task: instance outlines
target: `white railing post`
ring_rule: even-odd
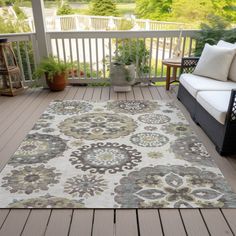
[[[146,20],[145,23],[145,30],[150,30],[150,20]]]
[[[40,60],[43,58],[48,56],[48,48],[46,34],[46,30],[44,14],[44,4],[43,0],[32,0],[32,6],[34,21],[35,29],[36,33],[36,37],[38,46],[38,53]],[[45,77],[42,81],[42,83],[43,87],[47,87],[46,84]]]
[[[61,31],[61,17],[60,16],[56,16],[55,19],[55,30],[57,31]]]

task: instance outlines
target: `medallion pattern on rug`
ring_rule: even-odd
[[[68,100],[52,102],[26,137],[0,174],[0,207],[25,208],[173,208],[195,207],[210,208],[218,207],[227,208],[236,207],[236,196],[231,190],[220,171],[198,137],[194,134],[185,118],[173,101],[122,101],[94,102]]]

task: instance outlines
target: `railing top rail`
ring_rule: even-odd
[[[7,38],[9,42],[20,41],[26,41],[30,39],[31,37],[36,35],[36,33],[34,32],[29,32],[25,33],[16,33],[0,34],[1,39],[2,38]]]
[[[177,37],[179,36],[181,31],[182,31],[182,36],[189,36],[193,37],[197,32],[200,32],[200,30],[151,30],[147,31],[55,31],[47,32],[47,34],[49,34],[51,38],[81,38],[133,38],[139,38],[158,37]]]

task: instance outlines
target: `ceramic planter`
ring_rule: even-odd
[[[131,87],[135,82],[135,65],[133,64],[129,65],[119,64],[121,63],[112,62],[110,68],[110,73],[111,83],[114,89],[114,91],[119,92],[124,92],[131,91]]]

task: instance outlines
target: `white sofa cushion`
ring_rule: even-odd
[[[199,91],[197,95],[197,102],[213,117],[219,122],[224,125],[225,123],[226,116],[230,99],[231,91]]]
[[[193,74],[211,78],[214,79],[223,81],[227,81],[228,76],[230,67],[235,54],[235,49],[231,49],[223,47],[212,46],[208,44],[206,44],[201,55],[201,56],[195,69],[193,72]]]
[[[236,52],[234,58],[232,61],[229,71],[228,78],[231,80],[236,82]],[[222,40],[220,40],[217,45],[217,46],[222,47],[234,49],[236,49],[236,43],[234,44],[226,42]]]
[[[228,81],[225,82],[219,81],[204,77],[191,74],[182,74],[180,77],[180,82],[191,95],[196,98],[198,92],[201,91],[222,91],[231,91],[232,89],[236,89],[236,82]]]

